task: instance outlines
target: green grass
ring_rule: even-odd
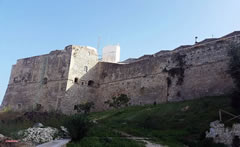
[[[126,139],[114,130],[118,130],[139,137],[147,137],[153,142],[172,147],[182,147],[186,145],[190,147],[202,147],[209,146],[209,140],[205,141],[205,131],[209,130],[209,123],[218,119],[218,110],[223,109],[230,112],[235,113],[230,105],[230,99],[226,96],[219,96],[217,97],[211,97],[181,102],[169,103],[154,105],[138,106],[134,106],[113,110],[92,113],[88,116],[90,120],[97,120],[97,124],[94,124],[89,130],[86,136],[81,141],[72,142],[67,145],[69,147],[122,147],[126,146],[137,147],[145,146],[143,142]],[[41,122],[46,126],[50,126],[58,128],[65,123],[63,122],[70,117],[62,114],[50,113],[43,114],[39,113],[27,115],[23,115],[23,113],[8,112],[0,113],[0,133],[10,137],[17,138],[15,135],[17,131],[31,127],[36,122]],[[190,108],[186,111],[181,110],[187,106]],[[223,116],[223,119],[227,119],[227,116]],[[225,125],[230,125],[234,122],[231,122]]]
[[[123,131],[132,135],[143,137],[148,137],[154,142],[155,142],[173,147],[181,147],[185,145],[194,146],[198,146],[204,139],[205,131],[209,129],[209,124],[210,122],[218,119],[218,110],[222,109],[235,113],[230,106],[230,99],[225,96],[220,96],[218,97],[209,97],[200,99],[181,102],[153,105],[141,106],[137,106],[103,112],[96,113],[92,113],[90,117],[92,119],[99,119],[98,122],[104,125],[109,128],[118,130]],[[190,108],[186,111],[182,111],[182,107],[183,108],[187,106]]]
[[[67,147],[144,147],[144,143],[143,142],[139,142],[132,140],[127,139],[123,137],[118,133],[114,131],[113,130],[113,129],[108,127],[103,124],[96,124],[98,125],[94,125],[87,134],[86,138],[85,136],[81,141],[76,142],[72,142],[67,145]]]
[[[69,147],[145,147],[145,145],[143,143],[134,141],[132,140],[126,139],[119,137],[112,137],[114,138],[108,137],[109,138],[103,137],[85,137],[79,142],[70,143],[66,146]]]

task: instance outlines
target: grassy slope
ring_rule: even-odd
[[[144,145],[142,142],[138,142],[133,140],[131,140],[121,137],[121,135],[120,134],[115,132],[112,128],[110,128],[103,124],[96,124],[98,125],[94,125],[87,134],[88,135],[81,140],[82,141],[76,142],[72,142],[67,145],[67,147],[144,147]]]
[[[6,112],[0,112],[0,134],[2,134],[6,136],[11,137],[14,139],[18,139],[22,137],[17,135],[17,132],[21,130],[26,129],[33,126],[36,122],[40,122],[46,126],[52,126],[50,127],[60,128],[60,126],[64,125],[64,121],[70,118],[72,116],[68,116],[61,114],[54,113],[36,112],[20,113],[16,112],[8,111]],[[68,146],[73,147],[79,147],[77,146],[86,147],[122,147],[126,146],[137,147],[143,147],[144,145],[143,143],[123,138],[120,135],[104,125],[98,124],[100,125],[94,125],[90,130],[85,138],[79,142],[69,143]]]
[[[152,141],[172,147],[184,146],[183,144],[189,145],[190,147],[198,145],[204,137],[205,131],[209,129],[209,123],[214,120],[218,119],[218,110],[223,109],[234,113],[230,106],[230,98],[224,97],[212,97],[182,102],[143,106],[135,106],[114,110],[104,111],[106,112],[91,113],[89,117],[93,120],[97,120],[98,123],[93,126],[85,137],[79,142],[74,142],[67,145],[70,147],[80,146],[82,147],[97,146],[99,147],[104,146],[108,147],[113,146],[115,147],[126,146],[138,147],[145,146],[141,143],[123,138],[122,139],[121,135],[113,131],[114,129],[122,131],[135,136],[146,137],[150,138]],[[0,133],[15,138],[14,132],[30,127],[36,122],[40,122],[47,126],[57,127],[63,125],[64,120],[69,117],[64,115],[51,113],[46,114],[42,113],[31,113],[26,115],[10,112],[6,113],[0,113]],[[190,108],[186,111],[180,110],[188,105]]]
[[[221,97],[209,97],[201,99],[194,100],[182,102],[171,103],[155,105],[139,106],[130,107],[117,110],[113,110],[104,112],[94,113],[91,114],[91,119],[98,119],[99,124],[103,125],[109,129],[115,129],[123,131],[136,136],[147,137],[151,138],[155,142],[168,145],[174,147],[182,146],[186,144],[190,146],[198,146],[199,142],[203,139],[205,135],[205,131],[209,129],[209,124],[210,122],[218,119],[218,110],[223,109],[234,113],[230,106],[230,102],[229,98],[223,96]],[[186,111],[182,111],[181,109],[187,106],[190,108]]]

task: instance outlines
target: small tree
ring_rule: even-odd
[[[92,102],[87,102],[83,104],[78,104],[74,106],[74,110],[77,110],[78,114],[79,113],[83,112],[84,114],[88,114],[93,107],[94,109],[94,103]]]
[[[85,136],[86,136],[87,133],[89,129],[92,125],[89,120],[87,116],[82,114],[76,114],[69,117],[69,118],[65,120],[64,125],[67,129],[68,130],[70,135],[72,139],[73,140],[75,141],[80,140]]]
[[[117,96],[111,98],[113,99],[111,100],[104,101],[106,102],[104,103],[109,105],[109,107],[119,108],[123,106],[128,106],[128,104],[130,100],[130,98],[125,94],[120,94],[120,95],[116,97]]]

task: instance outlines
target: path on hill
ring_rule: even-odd
[[[66,144],[71,140],[69,139],[62,139],[58,140],[54,140],[43,144],[36,146],[39,147],[62,147],[66,146]]]
[[[121,134],[122,136],[127,138],[128,139],[134,140],[137,141],[141,141],[145,143],[146,143],[145,146],[146,147],[167,147],[169,146],[164,146],[164,145],[152,143],[149,141],[148,142],[149,138],[146,138],[133,136],[124,132],[120,131],[115,129],[114,131]],[[93,123],[97,124],[99,122],[96,122],[106,117],[101,117],[103,118],[100,118],[92,120],[93,122]]]
[[[128,139],[134,140],[137,141],[141,141],[147,144],[144,146],[149,147],[166,147],[168,146],[164,146],[159,144],[151,143],[149,140],[148,142],[149,138],[146,138],[133,136],[124,132],[118,130],[114,130],[119,133],[120,133],[120,134]]]

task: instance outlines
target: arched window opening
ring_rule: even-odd
[[[87,72],[88,72],[88,67],[86,66],[84,66],[84,71]]]
[[[88,82],[88,86],[93,86],[94,85],[94,81],[90,80]]]
[[[44,83],[44,85],[48,83],[48,78],[45,77],[42,82],[43,85]]]
[[[74,83],[78,83],[78,78],[75,78],[74,81]]]

